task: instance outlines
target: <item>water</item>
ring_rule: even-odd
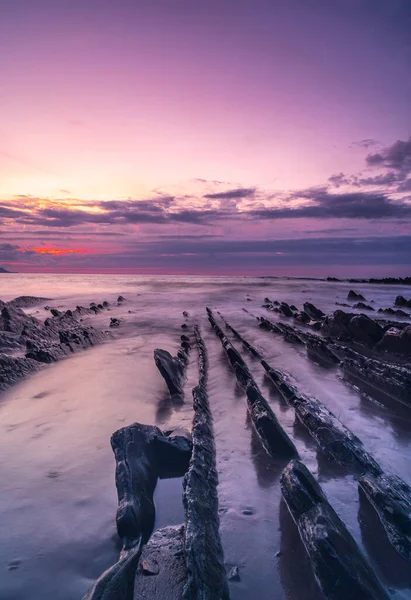
[[[411,485],[411,412],[395,402],[381,404],[344,383],[335,369],[326,370],[307,360],[304,348],[296,348],[271,333],[259,329],[254,318],[242,311],[243,306],[255,314],[267,314],[261,307],[264,296],[293,303],[300,308],[307,299],[326,312],[336,310],[335,301],[344,302],[351,286],[377,308],[392,306],[396,295],[407,295],[408,287],[256,278],[152,277],[118,275],[8,275],[0,277],[0,299],[7,300],[19,295],[34,295],[52,298],[48,305],[66,309],[91,302],[113,301],[122,293],[127,302],[89,319],[97,326],[107,328],[111,315],[125,319],[110,342],[46,368],[0,395],[0,475],[3,489],[0,498],[0,600],[79,600],[94,580],[119,557],[115,528],[116,494],[114,482],[114,460],[109,441],[113,430],[136,421],[163,427],[192,426],[191,389],[199,378],[194,351],[187,372],[186,403],[176,411],[167,402],[167,389],[153,361],[153,350],[158,347],[177,352],[184,310],[190,311],[189,327],[196,321],[200,324],[209,354],[209,396],[215,422],[222,541],[227,565],[240,567],[241,581],[230,583],[232,599],[317,600],[321,598],[295,527],[281,498],[279,479],[284,463],[267,458],[247,418],[244,394],[238,387],[221,346],[206,318],[205,305],[220,311],[226,319],[274,365],[288,372],[301,391],[315,395],[363,440],[365,446],[387,470],[398,474]],[[351,475],[341,474],[319,459],[313,439],[295,423],[293,411],[275,394],[260,365],[235,342],[284,428],[294,440],[304,462],[319,478],[323,489],[385,584],[393,590],[393,598],[411,598],[411,572],[390,548],[373,513],[359,498],[357,486]],[[161,481],[156,491],[157,527],[183,522],[181,479]],[[29,309],[37,318],[47,316],[42,305]]]

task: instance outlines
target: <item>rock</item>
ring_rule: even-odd
[[[184,312],[182,313],[184,317],[188,317],[189,315],[190,314],[186,311],[182,311]]]
[[[293,313],[290,307],[287,303],[283,302],[280,305],[279,309],[281,313],[288,317],[293,317]]]
[[[368,305],[363,302],[359,302],[353,306],[354,309],[358,309],[365,310],[373,311],[375,310],[372,306]]]
[[[231,568],[228,576],[228,580],[231,581],[240,581],[241,579],[238,566],[235,566]]]
[[[33,296],[21,296],[14,299],[6,304],[15,308],[30,308],[51,300],[50,298],[37,297]]]
[[[325,314],[319,309],[309,302],[305,302],[303,306],[304,306],[304,310],[305,312],[309,317],[311,319],[315,321],[320,321],[324,319],[325,318]]]
[[[312,323],[312,326],[311,324],[312,329],[317,330],[315,331],[320,331],[322,327],[322,323],[319,321]]]
[[[171,396],[173,398],[182,400],[183,396],[184,370],[185,364],[178,356],[173,358],[168,351],[160,349],[154,349],[154,357],[155,363],[161,374],[165,380]]]
[[[163,435],[160,429],[155,426],[149,426],[136,423],[118,430],[111,436],[111,444],[116,460],[116,484],[118,496],[118,506],[116,519],[118,535],[122,538],[129,539],[137,539],[141,537],[146,544],[154,528],[155,512],[153,494],[157,483],[158,473],[153,439]]]
[[[305,311],[302,311],[298,313],[295,318],[299,321],[304,324],[308,324],[310,321],[311,320],[309,316]]]
[[[140,561],[140,564],[141,570],[144,575],[149,575],[149,576],[158,574],[160,570],[157,561],[154,559],[145,558]]]
[[[264,447],[269,455],[273,457],[279,456],[284,457],[298,457],[298,452],[294,444],[281,426],[271,408],[253,381],[249,381],[246,390],[249,414],[257,433],[261,440]],[[236,371],[242,367],[237,365]]]
[[[326,317],[321,328],[324,335],[343,340],[353,340],[372,347],[383,337],[383,329],[377,322],[371,319],[366,315],[361,314],[347,313],[341,310],[336,310],[332,316]]]
[[[354,340],[367,345],[372,346],[376,344],[383,336],[383,331],[381,326],[376,322],[365,315],[360,314],[352,317],[349,322],[349,329]]]
[[[348,301],[349,300],[360,301],[365,301],[365,297],[361,294],[359,294],[352,290],[350,290],[347,296]]]
[[[31,330],[39,329],[41,326],[41,322],[34,317],[26,314],[19,308],[9,304],[5,304],[1,309],[0,318],[0,330],[7,331],[13,333],[22,334],[24,330],[26,335]]]
[[[182,598],[184,600],[202,599],[207,600],[229,600],[229,593],[224,562],[224,557],[219,530],[218,496],[217,491],[218,479],[213,426],[206,386],[208,361],[204,343],[196,326],[194,330],[199,354],[199,385],[193,389],[193,399],[194,415],[192,432],[193,442],[193,451],[189,469],[184,478],[183,487],[183,502],[186,516],[185,533],[185,546],[187,570],[188,575]]]
[[[221,314],[220,315],[224,322],[227,328],[232,332],[235,337],[241,341],[241,342],[254,357],[260,358],[261,356],[258,350],[242,337],[224,318]]]
[[[125,298],[121,295],[117,298],[117,302],[119,302],[120,303],[125,301]]]
[[[404,296],[398,295],[395,300],[395,306],[406,307],[411,308],[411,298],[410,300],[406,300],[406,299]]]
[[[181,600],[187,577],[187,570],[185,561],[184,542],[184,525],[165,527],[156,531],[144,547],[142,552],[140,564],[149,569],[150,573],[144,573],[144,569],[138,568],[136,574],[134,589],[134,599],[161,600]],[[152,572],[157,570],[157,573]]]
[[[402,331],[392,327],[385,331],[384,335],[377,345],[376,348],[383,351],[406,356],[411,356],[411,326],[407,326]]]
[[[117,318],[111,317],[109,327],[114,328],[115,328],[119,327],[121,323],[119,319]]]
[[[297,307],[293,304],[291,306],[290,304],[290,309],[293,311],[298,311]]]
[[[119,560],[102,574],[93,585],[82,600],[133,600],[134,594],[134,584],[137,566],[140,558],[143,546],[141,537],[136,544],[124,547],[120,554]]]
[[[326,598],[332,600],[345,600],[349,598],[361,600],[388,600],[389,596],[366,561],[353,538],[328,501],[316,480],[301,462],[294,460],[284,470],[281,477],[281,491],[310,559],[318,583]]]
[[[411,563],[411,488],[401,479],[394,475],[387,475],[383,473],[377,476],[368,474],[360,478],[358,482],[360,489],[364,492],[376,511],[391,543],[403,558]]]
[[[260,362],[278,390],[286,401],[294,408],[297,418],[308,430],[323,451],[341,465],[350,467],[361,473],[368,472],[381,473],[382,469],[370,454],[366,452],[360,439],[356,436],[337,419],[334,414],[325,407],[321,402],[314,398],[310,398],[299,393],[289,382],[286,376],[278,370],[273,368],[265,361]]]
[[[243,515],[250,516],[253,514],[253,511],[249,509],[244,509],[242,512]]]
[[[186,329],[187,329],[188,325],[187,327],[187,323],[186,325],[185,323],[181,325],[181,328]]]
[[[349,339],[352,337],[349,325],[351,318],[355,315],[352,313],[347,313],[341,310],[335,310],[333,316],[326,317],[322,325],[321,329],[324,335],[334,338],[341,339]]]
[[[103,301],[102,306],[103,304],[103,308],[108,308],[110,305],[108,301]]]
[[[3,391],[22,378],[36,372],[41,366],[39,362],[28,358],[12,357],[4,354],[0,354],[0,391]]]

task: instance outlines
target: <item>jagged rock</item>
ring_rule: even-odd
[[[359,302],[353,306],[354,309],[358,309],[365,310],[373,311],[375,310],[372,306],[368,305],[363,302]]]
[[[394,475],[387,475],[384,473],[377,476],[367,474],[360,478],[358,483],[361,489],[365,494],[375,509],[384,527],[390,542],[401,555],[409,562],[411,562],[411,488],[401,479]]]
[[[12,357],[4,354],[0,354],[0,391],[3,391],[23,377],[32,374],[38,370],[41,365],[37,362],[28,358]]]
[[[291,306],[290,304],[290,309],[293,311],[298,311],[297,307],[293,304]]]
[[[41,326],[41,322],[34,317],[26,314],[19,308],[9,304],[7,304],[2,307],[0,317],[0,330],[7,331],[12,333],[21,334],[25,329],[27,333],[31,329],[39,328]]]
[[[206,389],[207,373],[207,358],[206,349],[197,327],[194,329],[199,355],[199,385],[193,389],[193,399],[194,415],[192,432],[193,442],[193,450],[189,469],[184,478],[183,502],[186,516],[185,531],[185,546],[188,577],[183,594],[183,600],[229,600],[229,593],[224,562],[224,556],[219,531],[218,496],[217,491],[218,479],[212,418]]]
[[[232,332],[235,337],[241,341],[241,342],[254,357],[260,358],[261,356],[258,350],[253,346],[238,333],[224,318],[221,314],[222,313],[219,313],[225,324],[228,329]]]
[[[281,477],[281,491],[310,559],[316,579],[326,598],[330,600],[388,600],[389,596],[366,561],[353,538],[328,501],[319,485],[305,466],[297,460],[293,460],[284,470]]]
[[[181,399],[183,395],[184,373],[185,362],[179,357],[173,357],[168,351],[160,349],[154,349],[154,357],[155,363],[161,374],[165,380],[170,393],[171,397],[176,399],[179,398]]]
[[[258,435],[261,440],[264,447],[269,455],[274,457],[278,456],[293,457],[298,457],[298,451],[293,443],[281,426],[271,408],[253,381],[249,381],[246,387],[249,414]],[[237,365],[236,371],[243,368],[239,365]]]
[[[305,312],[310,318],[311,319],[315,321],[320,321],[324,319],[325,318],[325,314],[319,309],[309,302],[305,302],[303,306],[304,306],[304,310]]]
[[[349,300],[360,301],[365,301],[365,297],[361,294],[356,293],[354,290],[350,290],[347,296],[348,301]]]
[[[117,430],[111,437],[111,443],[116,461],[116,484],[118,495],[118,507],[116,521],[119,536],[124,539],[136,539],[141,535],[145,542],[149,539],[154,525],[155,513],[153,494],[159,476],[167,477],[184,474],[191,456],[191,442],[181,442],[181,436],[168,437],[157,427],[136,423],[127,427]]]
[[[382,469],[370,454],[366,452],[360,439],[356,436],[337,419],[334,414],[315,398],[310,398],[300,394],[288,381],[286,376],[263,360],[261,363],[278,390],[284,398],[294,409],[297,417],[315,439],[322,450],[340,464],[344,466],[348,466],[362,473],[366,472],[381,473]]]
[[[308,324],[309,323],[311,319],[308,314],[304,311],[300,311],[295,317],[297,321],[299,321],[304,324]]]
[[[326,317],[322,325],[321,329],[324,335],[334,338],[345,340],[353,340],[373,347],[383,336],[383,329],[377,322],[367,316],[362,314],[358,315],[353,313],[347,313],[341,310],[336,310],[332,316]]]
[[[165,527],[155,532],[143,549],[139,566],[137,570],[134,589],[134,598],[152,600],[181,600],[187,577],[184,546],[184,525]]]
[[[316,339],[310,339],[306,341],[306,345],[307,353],[310,358],[313,358],[325,363],[333,365],[339,364],[340,360],[332,351],[328,346],[326,341],[319,337]]]
[[[108,301],[103,301],[102,306],[103,304],[103,308],[108,308],[110,305]]]
[[[406,299],[404,296],[398,295],[395,300],[395,306],[406,307],[411,308],[411,298],[410,300],[406,300]]]
[[[51,308],[50,311],[52,315],[52,316],[57,317],[61,316],[65,313],[63,313],[57,309],[53,308]]]
[[[368,317],[368,316],[360,314],[352,317],[349,322],[349,329],[354,340],[365,344],[371,346],[375,345],[383,336],[383,331],[381,326],[373,320]]]
[[[21,335],[10,332],[0,331],[0,353],[2,352],[7,353],[11,353],[15,352],[24,348],[26,344],[26,341]]]
[[[121,303],[121,302],[125,301],[125,298],[121,295],[117,298],[117,302]]]
[[[290,307],[287,303],[283,302],[280,305],[279,309],[281,313],[288,317],[293,317],[293,313]]]
[[[400,355],[411,356],[411,325],[401,330],[392,327],[385,331],[384,335],[375,347],[381,350]]]
[[[121,323],[119,319],[117,318],[112,317],[110,320],[110,324],[108,325],[112,328],[116,328],[119,327]]]
[[[238,351],[232,346],[215,320],[211,310],[207,308],[208,318],[215,332],[220,339],[229,359],[230,363],[234,370],[237,380],[246,392],[248,411],[255,430],[263,446],[268,454],[272,456],[284,456],[289,457],[298,456],[298,453],[293,443],[279,423],[267,401],[262,395],[251,374],[245,362]],[[247,341],[249,352],[252,347]]]
[[[134,584],[136,571],[143,547],[141,537],[133,544],[123,548],[118,561],[101,575],[93,585],[82,600],[133,600],[134,596]]]
[[[37,305],[52,300],[49,298],[38,297],[32,296],[20,296],[8,302],[7,305],[16,308],[30,308]]]

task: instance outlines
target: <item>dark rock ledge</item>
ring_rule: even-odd
[[[174,358],[168,351],[161,349],[154,349],[154,357],[155,363],[166,383],[170,393],[171,399],[174,403],[178,404],[184,401],[184,389],[185,372],[188,362],[190,347],[190,338],[186,335],[181,335],[181,344],[176,356]]]
[[[47,318],[43,321],[25,313],[19,306],[29,307],[44,301],[44,298],[26,297],[20,297],[7,303],[1,303],[0,310],[0,391],[4,390],[24,376],[35,372],[45,363],[51,363],[62,359],[77,351],[85,349],[104,342],[109,337],[107,333],[82,323],[82,316],[96,313],[92,308],[78,307],[72,311],[61,312],[56,309],[51,309],[52,316]]]
[[[242,357],[229,341],[217,323],[211,310],[207,307],[207,312],[209,320],[216,334],[219,338],[225,350],[238,382],[245,391],[247,399],[248,412],[256,432],[268,454],[272,456],[297,457],[298,453],[295,445],[281,426],[267,401],[261,393]]]
[[[281,491],[292,517],[298,528],[300,536],[310,558],[316,579],[326,598],[330,600],[388,600],[389,596],[379,581],[344,524],[329,503],[320,486],[305,466],[305,465],[294,459],[284,470],[281,477]]]
[[[283,398],[294,408],[297,418],[306,427],[321,449],[338,463],[343,466],[355,469],[356,473],[362,475],[359,479],[359,486],[375,509],[386,532],[389,541],[401,556],[411,563],[411,487],[397,476],[385,473],[382,468],[364,448],[361,440],[347,428],[320,402],[314,398],[309,398],[301,394],[290,384],[286,375],[262,359],[261,363]],[[348,357],[343,360],[356,363],[355,353],[349,349]],[[384,372],[376,374],[381,378],[381,387],[383,384]],[[366,363],[375,363],[362,357]],[[391,365],[386,367],[393,372]],[[405,385],[403,390],[411,389]],[[347,354],[347,348],[342,352]],[[384,377],[389,377],[387,371]]]

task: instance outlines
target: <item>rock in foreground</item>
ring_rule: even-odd
[[[353,538],[328,501],[317,482],[308,470],[301,462],[294,460],[284,470],[281,477],[281,491],[290,512],[298,528],[300,536],[310,558],[315,576],[326,598],[330,600],[388,600],[389,596],[382,586],[361,552]]]

